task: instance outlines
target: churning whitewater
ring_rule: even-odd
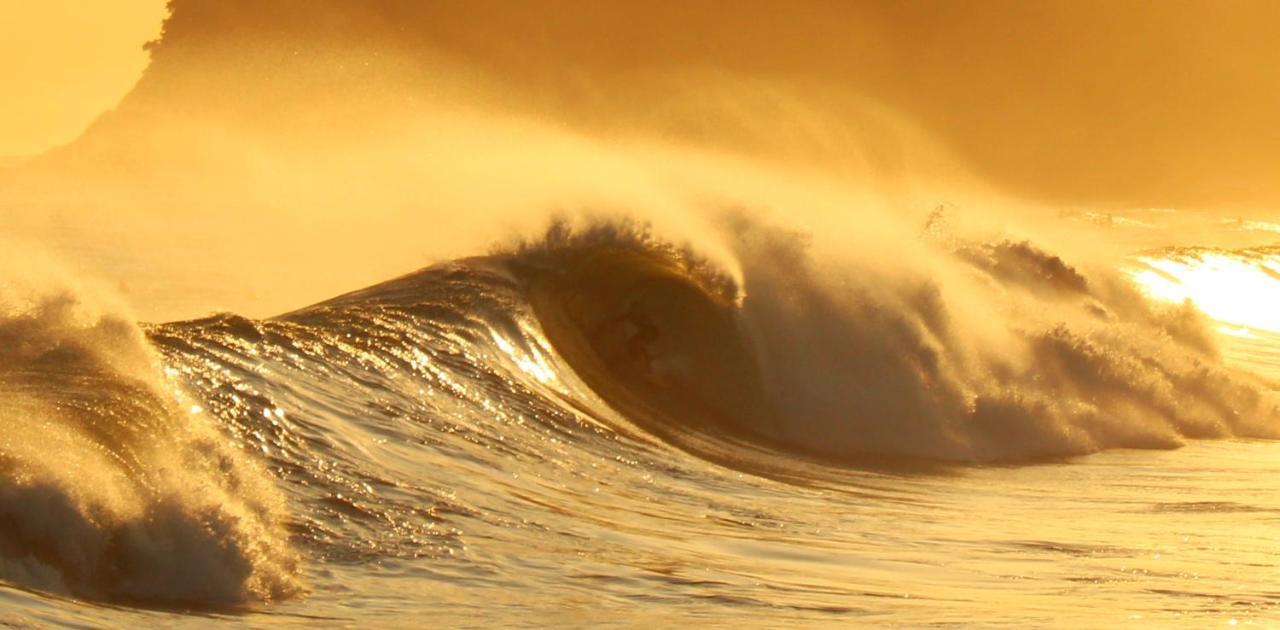
[[[281,499],[268,476],[227,439],[224,427],[195,416],[182,384],[165,379],[154,351],[137,325],[64,280],[34,285],[17,275],[5,279],[6,292],[0,304],[0,418],[5,429],[0,444],[0,575],[23,585],[89,598],[156,603],[227,606],[287,597],[297,592],[296,557],[287,542]]]
[[[684,492],[733,507],[735,493],[763,483],[802,487],[839,486],[862,475],[945,470],[956,464],[1035,461],[1118,448],[1172,448],[1194,438],[1277,437],[1280,415],[1274,391],[1261,379],[1223,362],[1205,317],[1189,305],[1167,305],[1145,298],[1119,270],[1084,269],[1022,240],[968,241],[927,229],[920,235],[922,258],[894,270],[859,266],[855,256],[818,257],[803,236],[732,215],[723,222],[728,259],[659,237],[643,224],[621,221],[553,225],[543,236],[479,257],[456,260],[281,316],[257,321],[232,314],[140,327],[81,287],[29,281],[6,296],[0,331],[0,411],[6,430],[0,442],[0,577],[15,585],[97,601],[226,610],[299,596],[309,590],[304,565],[385,566],[419,558],[423,580],[437,570],[499,583],[525,574],[551,580],[545,568],[470,547],[486,541],[543,546],[556,533],[529,513],[531,505],[571,522],[610,522],[638,553],[656,541],[610,510],[620,509],[683,528],[693,496],[674,501],[652,478],[698,462],[724,472],[692,473]],[[966,313],[955,295],[980,296],[981,314]]]

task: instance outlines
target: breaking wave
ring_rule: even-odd
[[[1256,378],[1223,365],[1204,319],[1188,305],[1163,306],[1145,299],[1115,272],[1085,273],[1027,242],[942,243],[934,260],[892,272],[826,262],[814,256],[801,236],[740,221],[731,229],[741,278],[736,285],[729,272],[709,273],[673,247],[616,243],[617,232],[598,229],[575,238],[552,238],[555,268],[535,274],[532,295],[541,325],[560,353],[611,403],[660,425],[726,430],[779,446],[839,459],[889,455],[972,462],[1031,459],[1087,453],[1107,448],[1167,448],[1190,438],[1276,435],[1278,418],[1275,397]]]
[[[35,287],[16,277],[6,277],[0,297],[0,424],[0,577],[80,597],[161,605],[237,606],[285,597],[297,592],[296,561],[282,526],[283,506],[269,476],[205,420],[176,384],[167,381],[140,328],[122,313],[106,310],[78,288],[45,283]]]
[[[7,429],[0,444],[0,578],[89,598],[152,604],[243,606],[299,593],[299,555],[334,562],[450,556],[464,549],[448,515],[487,520],[520,509],[467,504],[435,486],[427,461],[444,461],[486,481],[474,496],[542,497],[550,489],[521,479],[553,466],[597,483],[594,462],[661,457],[643,445],[663,442],[729,468],[790,479],[865,467],[1031,461],[1117,448],[1172,448],[1191,438],[1277,437],[1280,415],[1274,392],[1259,378],[1225,364],[1203,316],[1191,306],[1150,301],[1117,270],[1081,268],[1026,241],[959,239],[926,232],[891,265],[821,246],[803,235],[730,214],[712,248],[659,235],[643,224],[621,221],[555,225],[541,237],[485,256],[456,260],[278,317],[256,321],[231,314],[141,328],[120,312],[98,307],[82,291],[9,288],[0,327],[0,414]]]

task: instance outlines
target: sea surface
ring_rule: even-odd
[[[891,295],[808,264],[778,265],[792,251],[767,235],[743,236],[754,252],[773,247],[766,261],[727,271],[691,252],[614,224],[585,233],[554,233],[522,249],[449,262],[277,317],[254,319],[228,313],[188,321],[138,324],[73,292],[33,290],[0,320],[0,414],[7,422],[0,449],[0,625],[18,627],[286,626],[361,627],[585,626],[1280,627],[1280,447],[1274,382],[1280,366],[1275,300],[1280,299],[1280,253],[1267,249],[1143,249],[1112,275],[1079,268],[1025,243],[945,243],[943,254],[976,283],[1002,296],[1022,363],[982,353],[943,289]],[[1213,270],[1209,286],[1237,283],[1223,298],[1196,286]]]

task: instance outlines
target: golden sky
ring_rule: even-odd
[[[781,161],[838,162],[846,147],[831,140],[875,130],[857,96],[877,103],[938,139],[974,172],[1022,196],[1067,203],[1144,206],[1273,208],[1280,200],[1280,44],[1280,3],[1273,0],[1001,0],[939,2],[928,0],[657,0],[649,2],[569,0],[177,0],[175,23],[156,59],[168,61],[151,82],[153,96],[173,86],[198,87],[188,101],[170,105],[184,117],[196,109],[245,111],[250,121],[279,109],[282,118],[298,118],[263,89],[286,85],[299,64],[321,65],[335,42],[386,58],[392,50],[430,49],[517,95],[513,98],[567,122],[690,138],[742,149],[738,136],[780,137],[754,148]],[[70,140],[128,91],[147,61],[139,44],[156,37],[164,11],[162,0],[0,0],[0,148],[0,154],[34,153]],[[366,89],[343,83],[357,64],[342,56],[295,90],[301,102],[311,103],[322,88],[347,98]],[[440,71],[427,59],[417,77],[435,77]],[[270,52],[276,40],[286,41],[287,58]],[[762,93],[777,102],[753,108]],[[823,151],[786,150],[808,143]]]
[[[951,148],[973,171],[1018,194],[1057,202],[1124,206],[1268,208],[1280,203],[1280,2],[1274,0],[179,0],[168,48],[169,65],[155,85],[190,84],[191,59],[218,55],[231,60],[230,82],[210,82],[193,103],[240,94],[238,108],[264,95],[245,100],[243,88],[267,67],[274,86],[290,71],[280,66],[289,59],[253,51],[267,42],[287,39],[286,49],[311,64],[328,46],[341,45],[385,55],[392,51],[431,49],[518,94],[515,100],[540,107],[543,114],[612,130],[658,133],[731,146],[786,161],[838,162],[843,151],[785,151],[807,142],[818,147],[877,125],[851,94],[880,103]],[[759,95],[781,95],[774,107],[756,107]],[[743,135],[783,140],[749,146]],[[429,58],[419,76],[431,77],[440,73]],[[340,61],[329,72],[335,78],[353,65]],[[811,129],[813,138],[797,137],[796,129]]]
[[[157,37],[165,14],[165,0],[0,0],[0,111],[0,157],[29,155],[72,140],[104,111],[114,106],[136,82],[148,60],[142,44]]]

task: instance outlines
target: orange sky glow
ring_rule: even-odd
[[[133,87],[146,65],[148,59],[142,45],[158,36],[165,13],[164,0],[39,0],[0,0],[0,121],[0,158],[34,154],[73,140],[104,111],[112,107]]]

